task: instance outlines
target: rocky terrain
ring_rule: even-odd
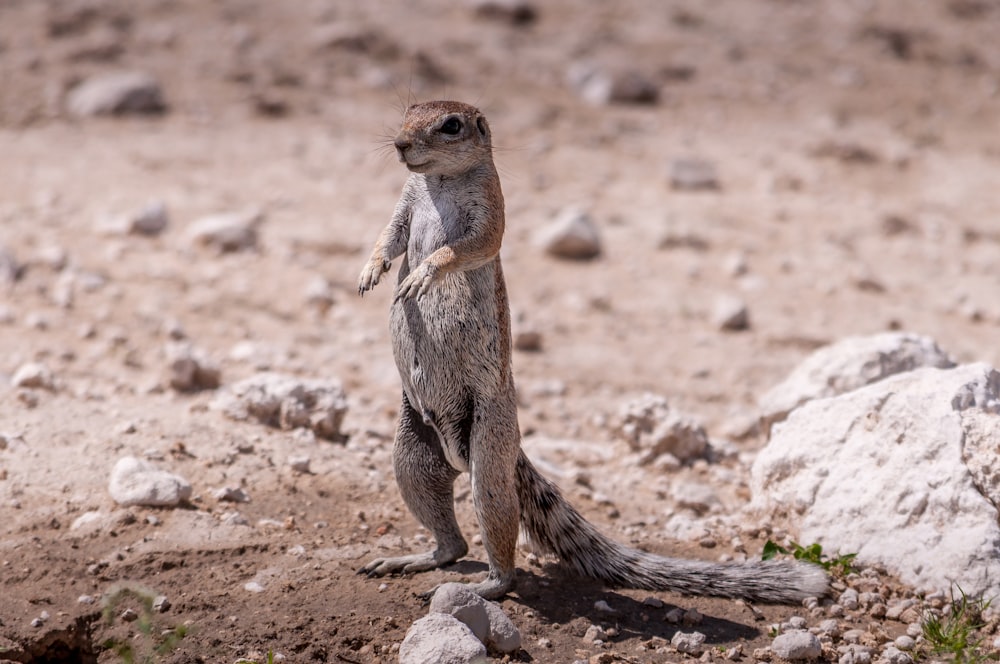
[[[932,655],[920,625],[947,616],[955,588],[926,571],[945,559],[968,589],[999,590],[996,550],[955,551],[954,542],[993,537],[996,482],[990,461],[1000,447],[995,366],[1000,366],[1000,5],[990,0],[857,0],[821,4],[779,0],[572,2],[265,2],[261,0],[6,0],[0,14],[0,662],[129,662],[126,648],[163,662],[396,662],[410,625],[429,614],[420,594],[440,583],[473,579],[486,570],[466,479],[459,480],[457,508],[472,551],[456,566],[411,577],[367,579],[354,571],[372,557],[431,546],[395,491],[390,453],[400,390],[387,336],[388,286],[359,299],[356,277],[405,180],[389,142],[407,102],[450,97],[479,105],[490,119],[508,206],[503,257],[515,322],[515,366],[525,450],[589,518],[620,540],[667,555],[719,559],[759,557],[767,542],[821,544],[827,559],[858,552],[855,572],[836,578],[832,596],[789,607],[601,588],[527,551],[520,556],[518,590],[499,605],[519,633],[521,647],[490,645],[491,660],[549,662],[780,661],[907,662]],[[909,364],[894,349],[852,351],[821,363],[824,385],[791,395],[774,391],[819,348],[890,331],[921,347]],[[893,499],[882,524],[850,532],[835,523],[852,504],[883,506]],[[995,650],[997,615],[988,609],[978,622],[983,654]],[[885,551],[935,552],[918,567],[895,567]],[[934,490],[892,493],[894,478],[931,478]],[[888,439],[871,458],[872,475],[857,458]]]

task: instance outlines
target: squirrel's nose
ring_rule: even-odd
[[[403,152],[412,146],[412,141],[405,139],[407,138],[398,137],[394,140],[394,144],[397,150],[401,153]]]

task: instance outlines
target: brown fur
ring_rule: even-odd
[[[439,101],[410,106],[394,142],[400,160],[411,172],[391,220],[378,239],[358,282],[361,295],[375,286],[395,258],[403,256],[391,316],[392,347],[403,385],[402,407],[393,453],[395,475],[403,498],[419,521],[434,533],[438,547],[432,552],[370,561],[361,571],[376,576],[397,572],[417,572],[445,565],[466,555],[468,548],[454,516],[453,483],[460,472],[470,472],[474,504],[490,564],[487,578],[471,588],[486,598],[498,598],[513,588],[515,547],[519,524],[536,545],[555,554],[582,573],[618,586],[748,598],[765,601],[796,601],[826,592],[827,578],[819,567],[795,563],[721,564],[665,558],[630,549],[602,535],[565,500],[555,486],[539,474],[521,450],[512,373],[509,306],[499,255],[505,224],[503,195],[493,162],[490,128],[479,110],[464,103]]]

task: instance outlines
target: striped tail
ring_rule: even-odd
[[[581,574],[602,581],[612,587],[667,591],[691,595],[729,597],[767,603],[798,603],[809,597],[820,597],[826,594],[829,580],[823,569],[816,565],[795,561],[750,561],[739,563],[722,563],[661,557],[622,545],[602,534],[568,503],[555,484],[543,477],[521,451],[517,463],[517,486],[521,509],[521,526],[534,546],[543,551],[554,554]]]

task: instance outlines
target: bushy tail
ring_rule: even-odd
[[[661,557],[619,544],[602,534],[569,504],[555,485],[541,475],[521,451],[517,464],[517,484],[521,510],[521,526],[536,548],[556,555],[582,575],[600,580],[613,587],[669,591],[690,595],[731,597],[769,603],[796,603],[806,598],[823,596],[828,590],[828,576],[819,566],[795,561],[750,561],[743,563],[721,563]]]

